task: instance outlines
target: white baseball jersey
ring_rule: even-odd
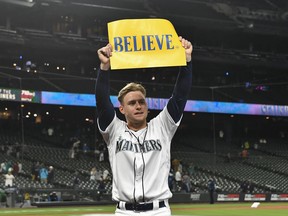
[[[147,127],[136,132],[131,130],[127,127],[127,123],[121,120],[115,115],[113,120],[106,129],[104,132],[100,130],[107,145],[109,152],[109,156],[113,177],[112,199],[116,201],[133,202],[150,202],[154,200],[164,200],[172,197],[172,194],[169,189],[168,184],[168,178],[170,167],[170,151],[171,141],[180,123],[180,119],[176,124],[168,112],[167,107],[165,107],[159,114],[147,124]]]
[[[16,178],[11,174],[6,174],[4,175],[5,179],[5,186],[9,186],[12,187],[13,185],[13,180]]]

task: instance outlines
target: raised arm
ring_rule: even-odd
[[[97,51],[100,62],[100,69],[99,69],[97,78],[96,83],[96,107],[98,114],[98,118],[100,129],[104,131],[113,119],[115,114],[115,111],[110,99],[110,58],[112,55],[112,47],[109,43],[107,46],[101,48]]]
[[[167,107],[169,113],[175,122],[179,121],[183,113],[186,103],[188,99],[191,87],[192,81],[192,55],[193,47],[190,41],[187,40],[181,37],[179,37],[180,42],[181,40],[182,45],[185,49],[186,58],[187,64],[187,66],[180,67],[180,70],[177,79],[172,96],[169,101]]]

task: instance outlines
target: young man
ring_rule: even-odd
[[[117,117],[109,96],[110,92],[109,78],[110,60],[113,50],[110,44],[98,50],[98,56],[101,62],[96,85],[96,99],[98,115],[98,127],[107,145],[109,152],[109,158],[112,170],[113,180],[112,199],[118,202],[115,214],[117,216],[137,215],[162,216],[170,216],[171,213],[168,201],[172,196],[168,186],[168,178],[170,167],[170,150],[171,140],[179,125],[190,90],[192,79],[192,43],[179,36],[181,43],[185,50],[187,66],[181,67],[179,73],[172,96],[167,105],[157,116],[149,122],[146,120],[148,112],[146,100],[146,90],[141,84],[133,83],[128,84],[119,92],[118,97],[120,104],[119,110],[125,116],[126,122],[122,121]]]

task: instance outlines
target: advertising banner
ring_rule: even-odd
[[[0,88],[0,100],[6,100],[15,101],[19,101],[20,95],[20,90],[16,89],[12,89]]]
[[[288,201],[288,194],[271,194],[271,201]]]
[[[245,194],[244,201],[265,201],[266,199],[266,194]]]
[[[240,195],[238,194],[218,194],[217,199],[217,201],[239,201],[240,197]]]

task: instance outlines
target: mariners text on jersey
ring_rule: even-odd
[[[124,139],[120,139],[122,140],[118,140],[116,144],[116,153],[120,152],[121,151],[131,151],[137,153],[141,153],[139,152],[146,153],[152,151],[161,151],[162,147],[160,141],[161,140],[146,140],[142,143],[144,144],[134,143],[132,143],[132,141]]]

